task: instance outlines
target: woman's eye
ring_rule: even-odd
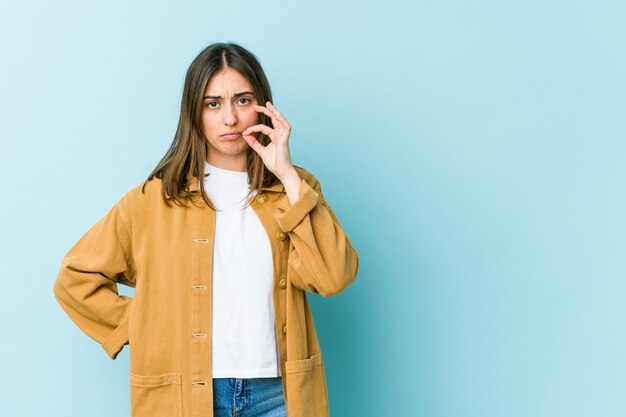
[[[204,105],[207,107],[213,109],[217,107],[212,105],[216,104],[215,105],[219,104],[218,102],[214,101],[210,102],[208,102]],[[246,97],[244,97],[240,99],[240,101],[242,100],[246,101],[246,102],[242,104],[249,104],[251,101],[252,100]]]

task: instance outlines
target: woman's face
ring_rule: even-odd
[[[239,72],[231,68],[227,68],[218,72],[214,73],[208,84],[203,96],[202,115],[202,127],[204,135],[208,141],[208,163],[221,168],[239,171],[246,171],[246,156],[250,147],[240,134],[233,137],[223,135],[232,132],[240,133],[248,127],[259,123],[259,113],[254,110],[254,106],[257,102],[250,84]]]

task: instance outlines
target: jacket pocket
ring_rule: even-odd
[[[140,375],[130,372],[129,376],[130,380],[130,395],[131,417],[182,417],[182,396],[181,373],[170,373],[152,376],[146,375]]]
[[[287,413],[289,416],[306,417],[329,417],[327,387],[321,351],[305,359],[285,361],[286,381]]]

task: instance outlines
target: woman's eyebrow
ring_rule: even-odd
[[[249,91],[245,91],[241,92],[235,93],[233,97],[237,97],[248,94],[253,94],[253,92]],[[220,96],[213,96],[207,95],[209,96],[204,96],[203,99],[221,99],[224,97]]]

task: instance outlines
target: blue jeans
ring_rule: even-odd
[[[213,378],[214,417],[220,417],[287,417],[283,393],[281,377],[278,377],[252,378]]]

